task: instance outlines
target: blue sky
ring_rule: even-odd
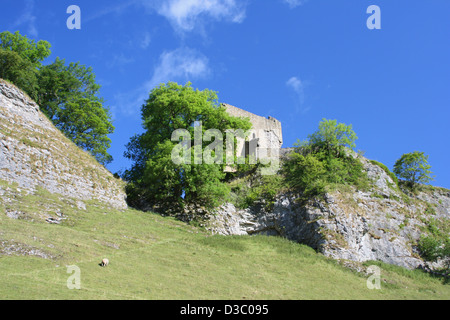
[[[55,0],[1,0],[0,30],[19,31],[31,38],[47,40],[52,44],[52,54],[45,63],[50,63],[57,57],[93,67],[98,82],[102,85],[101,94],[112,111],[116,128],[109,151],[115,159],[108,167],[113,173],[131,166],[123,156],[125,145],[134,134],[141,132],[140,108],[152,88],[162,82],[173,81],[180,83],[191,81],[195,88],[216,90],[220,100],[262,116],[273,116],[283,123],[284,147],[289,147],[316,130],[321,118],[334,119],[352,125],[359,138],[356,143],[356,150],[364,150],[366,157],[380,161],[390,168],[402,154],[418,150],[426,153],[436,178],[434,185],[450,188],[449,151],[450,117],[450,1],[446,0],[243,0],[154,0],[115,1]],[[70,16],[66,11],[71,4],[81,8],[81,30],[69,30],[65,23]],[[368,30],[366,23],[370,15],[366,11],[371,4],[381,8],[381,30]]]

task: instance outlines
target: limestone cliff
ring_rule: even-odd
[[[244,209],[237,209],[231,202],[223,206],[210,216],[208,227],[213,233],[227,235],[266,234],[285,237],[291,240],[309,245],[329,257],[361,262],[371,260],[377,260],[409,268],[415,268],[423,264],[416,247],[417,242],[426,225],[434,219],[448,225],[450,217],[450,191],[442,188],[427,188],[418,194],[410,197],[402,192],[382,168],[361,157],[363,164],[372,183],[371,190],[363,192],[348,188],[327,193],[324,199],[312,199],[307,205],[299,204],[294,194],[279,194],[272,209],[268,212],[262,205]]]
[[[127,205],[125,199],[124,183],[114,178],[112,174],[95,160],[91,155],[79,148],[61,133],[43,113],[39,110],[39,106],[14,85],[0,79],[0,179],[13,183],[17,183],[20,188],[32,191],[39,187],[43,188],[53,193],[79,200],[98,200],[116,208],[125,209]]]

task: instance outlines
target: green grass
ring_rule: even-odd
[[[164,218],[159,215],[132,210],[119,211],[109,209],[95,202],[88,202],[86,210],[80,210],[68,199],[63,199],[40,190],[38,196],[21,193],[16,195],[22,210],[33,219],[10,219],[3,212],[10,204],[0,205],[0,243],[4,241],[43,252],[54,258],[46,259],[34,256],[8,255],[0,255],[0,299],[11,299],[206,299],[296,299],[450,299],[450,285],[419,271],[412,271],[375,262],[381,269],[382,290],[369,290],[366,285],[367,276],[352,271],[306,247],[281,238],[261,236],[212,236],[201,230],[170,218]],[[60,225],[51,225],[38,218],[37,212],[47,211],[51,213],[57,206],[68,218]],[[70,264],[78,266],[81,271],[81,290],[71,290],[67,289],[67,268]],[[103,258],[110,259],[110,266],[103,268],[98,265]]]

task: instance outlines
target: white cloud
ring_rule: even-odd
[[[294,90],[299,99],[299,101],[302,105],[304,102],[304,84],[299,78],[295,77],[291,77],[286,83],[286,85]]]
[[[38,35],[38,31],[35,23],[36,21],[36,17],[33,13],[34,9],[34,0],[26,0],[25,3],[25,8],[22,14],[19,18],[15,20],[10,29],[14,29],[21,26],[26,25],[28,26],[27,32],[30,37],[36,38]]]
[[[133,0],[131,1],[123,2],[116,5],[113,5],[103,6],[102,10],[92,13],[88,13],[89,15],[85,18],[83,18],[82,22],[87,23],[100,18],[103,18],[105,15],[114,14],[118,16],[122,15],[125,11],[125,10],[134,5],[137,3],[137,0]]]
[[[288,4],[291,9],[292,9],[299,6],[304,4],[308,0],[283,0],[284,3]]]
[[[146,49],[148,48],[150,44],[152,39],[151,40],[151,36],[149,32],[145,32],[143,39],[141,41],[140,46],[142,49]]]
[[[176,31],[183,32],[191,31],[198,27],[202,28],[205,22],[212,20],[215,21],[229,21],[235,23],[240,23],[246,18],[245,9],[245,5],[243,1],[229,0],[165,0],[150,4],[144,2],[147,6],[151,6],[161,15],[168,19]]]
[[[163,52],[160,57],[159,61],[154,70],[152,77],[137,89],[131,92],[125,93],[120,93],[115,96],[116,106],[111,107],[115,114],[120,109],[121,114],[130,115],[135,115],[148,97],[151,90],[155,87],[162,83],[167,83],[168,81],[183,82],[191,81],[204,78],[210,75],[209,61],[202,53],[190,48],[179,48],[175,50]]]
[[[286,83],[287,86],[293,90],[295,94],[296,106],[296,111],[304,113],[308,111],[311,107],[305,107],[305,88],[309,85],[309,81],[303,81],[297,77],[294,76],[289,79]]]
[[[153,14],[155,12],[168,20],[176,32],[183,33],[198,30],[201,32],[205,32],[205,25],[209,22],[222,21],[226,21],[234,23],[242,23],[246,17],[246,8],[248,0],[150,0],[131,0],[117,5],[111,5],[98,12],[92,14],[83,20],[84,24],[110,14],[115,14],[119,16],[125,12],[129,7],[137,5],[146,9],[147,13]]]
[[[110,60],[106,62],[106,66],[109,68],[118,68],[123,67],[126,65],[134,62],[134,59],[131,57],[124,55],[126,54],[121,53],[119,54],[114,54],[114,56]]]
[[[210,71],[208,65],[208,60],[204,55],[193,49],[187,48],[180,48],[173,51],[161,53],[159,65],[155,69],[154,73],[151,79],[147,84],[148,88],[150,89],[164,82],[180,80],[188,81],[192,79],[204,78],[209,75]]]

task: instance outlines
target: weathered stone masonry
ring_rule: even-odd
[[[231,116],[248,118],[252,124],[252,128],[250,131],[250,135],[247,142],[241,141],[237,148],[237,155],[239,156],[254,155],[257,160],[263,157],[272,158],[279,158],[279,151],[281,148],[283,143],[281,122],[274,118],[269,116],[268,118],[262,117],[228,104],[223,103],[222,106],[226,108],[227,111]]]

